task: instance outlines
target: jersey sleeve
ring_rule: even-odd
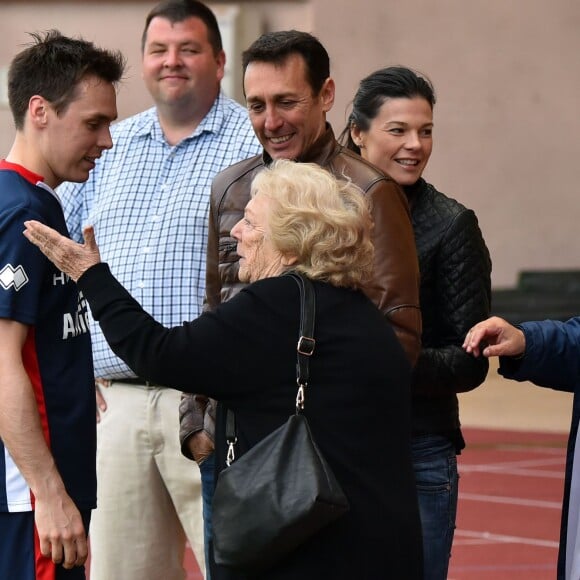
[[[29,209],[16,207],[0,212],[0,317],[17,321],[29,325],[34,325],[39,314],[39,305],[42,292],[42,284],[45,277],[48,264],[47,260],[35,246],[23,236],[24,222],[32,219],[42,221],[41,217]]]

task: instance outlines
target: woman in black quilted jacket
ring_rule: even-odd
[[[405,67],[389,67],[377,71],[362,80],[353,101],[353,109],[342,136],[347,146],[391,176],[404,190],[409,200],[420,266],[421,280],[420,299],[423,319],[422,348],[413,376],[413,426],[412,449],[423,531],[425,580],[442,580],[446,579],[455,524],[458,495],[457,455],[465,445],[460,428],[457,393],[472,390],[483,382],[489,366],[485,357],[472,358],[462,350],[463,339],[471,325],[489,316],[491,287],[491,261],[474,212],[438,191],[421,177],[432,152],[434,88],[428,79]]]

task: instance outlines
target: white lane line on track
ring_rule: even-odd
[[[482,466],[475,469],[464,469],[460,467],[459,470],[460,475],[479,472],[480,473],[491,473],[505,475],[512,475],[534,477],[543,478],[560,479],[564,479],[564,469],[557,471],[553,471],[534,469],[516,469],[502,468],[491,466]]]
[[[501,469],[506,468],[543,467],[565,465],[566,456],[563,452],[560,457],[550,458],[544,458],[528,459],[516,461],[508,461],[485,463],[471,463],[461,464],[461,466],[469,470],[479,470],[482,468],[486,468]]]
[[[565,456],[559,457],[561,458],[525,460],[509,462],[501,462],[474,464],[469,464],[460,462],[459,467],[460,473],[468,474],[471,473],[493,473],[497,474],[535,476],[542,478],[562,478],[564,473],[565,461]],[[555,468],[560,466],[561,470],[545,469],[550,467]]]
[[[562,504],[560,502],[541,500],[524,499],[520,498],[501,496],[496,496],[481,494],[465,493],[459,492],[459,501],[466,500],[513,505],[517,505],[529,507],[536,507],[561,510]]]
[[[546,455],[558,455],[566,453],[566,446],[558,447],[553,447],[533,446],[533,447],[503,444],[495,447],[495,451],[515,453],[524,453]]]
[[[533,538],[528,538],[517,536],[499,534],[495,534],[488,532],[482,532],[470,530],[465,530],[457,529],[455,532],[455,538],[464,538],[474,540],[479,540],[486,543],[517,543],[542,547],[557,548],[559,547],[559,542],[555,541],[542,540]]]

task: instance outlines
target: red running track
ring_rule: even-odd
[[[457,523],[448,580],[553,580],[556,576],[556,570],[566,450],[567,435],[546,433],[464,428],[463,432],[468,446],[459,457],[460,491]],[[203,580],[189,551],[187,580]]]
[[[457,523],[448,580],[550,580],[555,579],[563,486],[567,435],[561,434],[464,428],[463,432],[468,446],[459,457],[460,491]],[[189,549],[185,556],[186,580],[204,580],[192,553]]]
[[[460,489],[457,525],[448,580],[546,580],[555,579],[564,477],[567,435],[535,432],[505,431],[467,428],[463,431],[468,446],[459,457]]]

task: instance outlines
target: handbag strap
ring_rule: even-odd
[[[300,324],[297,348],[296,378],[298,387],[296,399],[296,415],[304,410],[305,392],[309,377],[309,357],[313,354],[316,343],[314,336],[315,310],[315,297],[314,288],[311,281],[300,272],[292,271],[285,274],[296,280],[300,293]],[[235,421],[235,416],[232,410],[228,409],[226,415],[226,440],[228,444],[226,464],[228,467],[235,458],[234,446],[237,441]]]
[[[315,299],[314,290],[311,281],[300,273],[292,271],[287,274],[297,282],[300,292],[300,307],[301,307],[299,336],[297,344],[297,364],[296,368],[298,389],[296,400],[296,413],[300,412],[304,409],[305,391],[309,377],[309,357],[313,354],[316,342],[314,338],[315,304]]]

